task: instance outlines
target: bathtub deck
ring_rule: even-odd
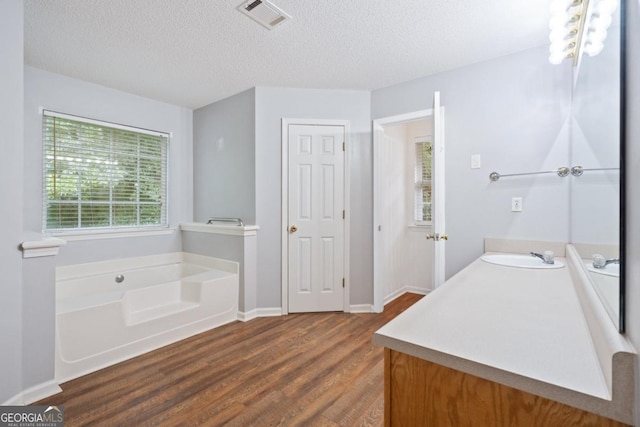
[[[35,404],[44,405],[65,405],[65,422],[69,425],[134,425],[193,426],[200,425],[261,426],[270,425],[383,426],[383,349],[372,344],[370,338],[374,331],[422,297],[414,294],[405,294],[385,307],[383,314],[314,313],[255,319],[246,323],[234,322],[61,385],[64,392]]]

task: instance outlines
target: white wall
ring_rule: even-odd
[[[374,262],[384,264],[380,267],[383,299],[385,303],[406,290],[425,292],[432,288],[432,264],[433,242],[426,239],[426,233],[432,229],[417,230],[408,226],[414,225],[415,167],[415,137],[431,135],[427,119],[384,127],[385,141],[380,141],[379,154],[379,190],[381,229],[378,234],[384,243],[381,248],[382,253]]]
[[[194,219],[198,222],[205,222],[210,216],[225,217],[241,217],[245,224],[255,224],[255,89],[250,89],[194,111]]]
[[[347,214],[350,218],[351,231],[350,270],[351,289],[350,304],[371,304],[373,291],[372,284],[373,266],[372,231],[372,178],[370,93],[365,91],[325,90],[256,87],[256,167],[256,222],[260,227],[258,246],[258,308],[281,307],[281,165],[281,118],[306,118],[351,120],[350,144],[347,148],[351,166],[350,181],[351,207]]]
[[[378,258],[373,261],[380,264],[379,269],[381,277],[379,281],[382,286],[383,301],[386,303],[390,297],[395,297],[398,292],[406,287],[405,279],[410,268],[407,255],[407,206],[406,201],[411,187],[407,188],[408,162],[408,137],[406,124],[384,126],[384,140],[380,142],[379,153],[379,191],[376,195],[379,199],[380,221],[381,231],[375,232],[382,239],[381,252]]]
[[[568,214],[569,204],[568,181],[553,175],[507,178],[491,184],[488,177],[493,170],[503,174],[556,169],[568,164],[568,124],[571,83],[571,65],[549,66],[548,49],[544,47],[529,50],[436,75],[377,90],[372,93],[372,118],[376,119],[431,108],[433,91],[441,91],[441,104],[445,107],[446,231],[449,236],[446,252],[446,276],[450,277],[481,254],[485,237],[542,240],[568,241]],[[515,196],[523,197],[524,212],[511,213],[511,198]],[[482,168],[470,169],[471,154],[481,154]]]
[[[626,158],[627,208],[626,212],[627,218],[626,237],[627,241],[626,290],[626,315],[627,335],[632,342],[636,350],[640,352],[640,143],[640,82],[637,77],[640,73],[640,0],[628,0],[627,33],[627,88],[626,92],[627,100],[627,133],[626,138],[627,154]],[[640,380],[640,355],[636,360],[636,405],[635,424],[640,427]]]
[[[0,167],[4,184],[0,188],[0,219],[0,269],[2,276],[0,284],[2,294],[0,301],[0,403],[9,401],[18,395],[22,389],[22,275],[21,254],[18,247],[22,240],[22,197],[23,121],[23,2],[19,0],[7,0],[0,3],[0,74],[0,130],[3,136],[1,144]]]
[[[39,112],[40,107],[55,111],[112,122],[171,133],[169,161],[169,219],[171,227],[177,227],[179,223],[193,221],[193,155],[192,136],[193,128],[192,111],[186,108],[159,102],[31,67],[25,67],[25,103],[24,114],[25,136],[25,166],[23,175],[24,183],[24,226],[27,231],[40,232],[42,228],[42,118]],[[57,265],[63,265],[117,258],[155,254],[181,250],[180,233],[176,231],[170,235],[69,242],[61,251],[56,260]]]

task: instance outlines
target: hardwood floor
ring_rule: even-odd
[[[41,405],[63,405],[65,412],[65,426],[97,425],[112,426],[302,426],[382,426],[384,417],[383,385],[384,381],[383,349],[370,343],[373,332],[420,299],[421,295],[405,294],[386,306],[382,314],[314,313],[255,319],[247,323],[235,322],[63,384],[63,392],[37,403]]]

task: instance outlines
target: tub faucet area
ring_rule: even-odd
[[[544,254],[537,253],[535,252],[531,252],[529,253],[531,256],[540,258],[545,264],[553,264],[555,263],[554,258],[554,253],[551,251],[545,251]]]
[[[211,224],[215,222],[232,222],[237,223],[238,226],[244,227],[245,225],[241,218],[237,218],[237,217],[233,218],[229,217],[210,217],[207,222],[207,224]]]

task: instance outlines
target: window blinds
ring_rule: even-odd
[[[44,229],[49,232],[93,229],[168,226],[167,211],[167,180],[168,134],[81,118],[48,111],[43,112],[43,126],[44,154],[43,158],[44,178],[43,189]]]
[[[429,141],[420,141],[415,143],[416,164],[415,173],[415,186],[414,219],[417,225],[429,224],[432,220],[432,143]]]

